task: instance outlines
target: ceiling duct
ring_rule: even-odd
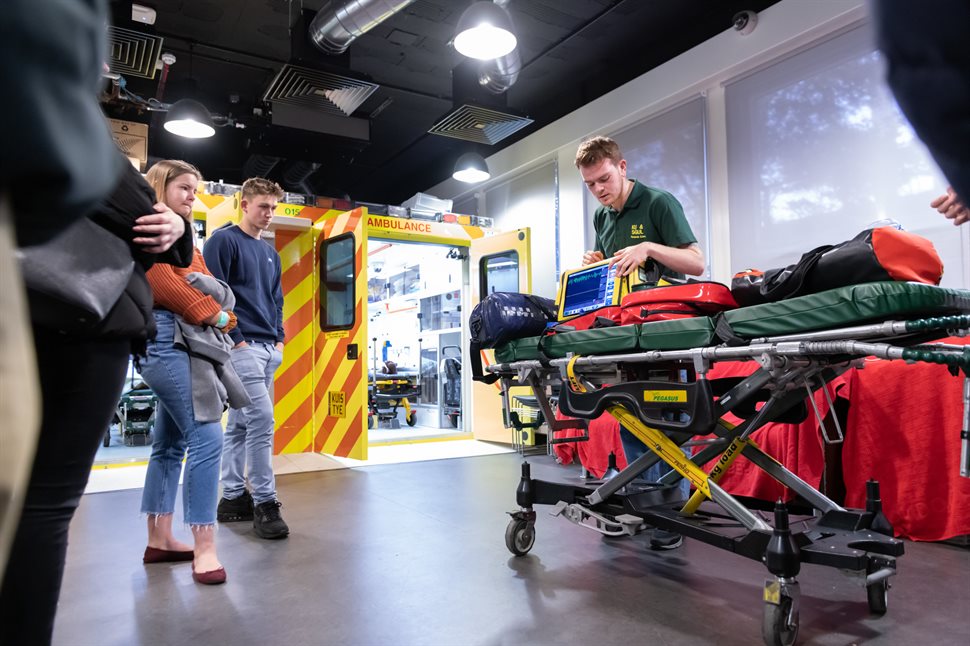
[[[311,195],[313,192],[306,180],[321,167],[320,163],[297,160],[290,163],[284,170],[282,174],[282,180],[283,186],[289,190]]]
[[[280,71],[263,96],[263,101],[288,104],[299,107],[309,108],[342,116],[350,116],[379,86],[373,83],[330,72],[287,64]]]
[[[510,53],[486,63],[479,74],[479,84],[489,91],[495,94],[502,94],[512,87],[517,80],[521,67],[521,60],[517,46]]]
[[[479,61],[470,59],[461,63],[452,70],[452,83],[455,108],[436,123],[428,133],[489,145],[493,145],[534,122],[532,119],[510,112],[507,103],[507,94],[494,83],[503,85],[514,78],[516,72],[509,77],[503,76],[494,78],[493,88],[482,82],[481,75],[485,69],[492,69],[491,64],[483,68]],[[517,50],[512,50],[517,60]],[[508,73],[513,70],[503,67]]]
[[[250,155],[244,164],[243,169],[243,177],[266,177],[280,161],[279,157],[268,155],[255,153]]]
[[[113,26],[108,26],[107,33],[109,46],[108,53],[108,64],[111,72],[123,75],[151,79],[155,77],[157,61],[160,55],[163,39],[149,34]]]
[[[517,45],[512,51],[505,55],[488,61],[484,64],[478,75],[478,83],[490,92],[497,94],[502,94],[511,88],[516,82],[522,66]],[[495,3],[507,11],[511,0],[495,0]]]
[[[532,123],[533,119],[466,104],[459,107],[447,115],[432,127],[428,133],[444,136],[485,144],[492,145],[498,142]]]
[[[343,54],[355,39],[414,2],[414,0],[330,0],[315,16],[309,27],[309,39],[321,50],[332,55]]]

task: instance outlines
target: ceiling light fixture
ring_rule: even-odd
[[[467,183],[476,183],[484,181],[490,178],[490,174],[487,165],[486,160],[480,155],[476,153],[465,153],[457,160],[452,177],[459,181]]]
[[[178,136],[195,139],[212,137],[215,133],[215,128],[211,115],[204,105],[192,99],[182,99],[173,104],[169,109],[164,124],[164,129]]]
[[[506,55],[515,48],[517,40],[513,30],[511,18],[505,9],[491,1],[484,0],[475,3],[468,7],[459,19],[454,46],[462,55],[481,60],[490,60]]]

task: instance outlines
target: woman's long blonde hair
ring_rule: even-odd
[[[184,174],[192,174],[196,176],[199,182],[203,181],[202,175],[196,167],[182,160],[162,160],[153,165],[146,173],[146,179],[149,184],[155,191],[157,201],[164,203],[165,195],[165,190],[168,184],[177,177]]]

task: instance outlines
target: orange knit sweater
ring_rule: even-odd
[[[186,268],[178,268],[171,265],[156,263],[147,272],[148,281],[152,289],[155,305],[171,311],[180,316],[187,322],[194,325],[199,325],[222,310],[220,304],[211,297],[190,286],[184,277],[195,271],[212,276],[206,266],[202,255],[196,248],[190,266]]]

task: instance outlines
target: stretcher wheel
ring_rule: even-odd
[[[448,416],[450,417],[449,418],[450,422],[454,428],[458,428],[459,424],[459,414],[457,413],[453,413]]]
[[[374,427],[374,416],[372,415],[368,415],[367,422],[367,428],[369,429],[373,429]]]
[[[109,426],[105,433],[103,440],[103,447],[109,447],[110,445],[111,427]]]
[[[534,526],[525,520],[519,519],[511,519],[506,529],[505,538],[506,546],[514,555],[519,556],[527,554],[533,546],[535,541],[535,533]]]
[[[416,423],[416,413],[417,412],[413,411],[406,415],[406,421],[407,425],[413,427]]]
[[[878,615],[884,615],[888,609],[888,596],[889,584],[888,580],[881,580],[866,587],[867,593],[868,605],[871,613]]]
[[[791,597],[782,596],[779,604],[765,603],[762,629],[763,641],[769,646],[790,646],[795,643],[798,631],[799,623],[798,611]]]

